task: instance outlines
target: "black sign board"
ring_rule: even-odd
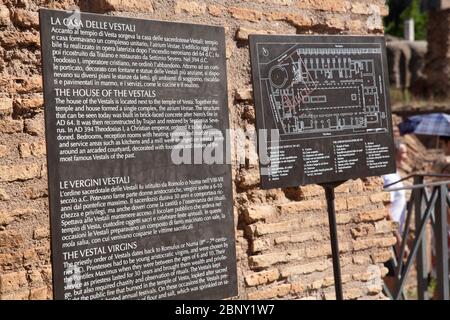
[[[52,10],[40,10],[44,84],[52,245],[53,282],[55,299],[217,299],[237,295],[234,225],[233,221],[231,175],[229,156],[210,146],[226,138],[228,126],[226,65],[224,29],[220,27],[174,23]],[[209,156],[212,152],[216,161],[211,163]]]
[[[384,38],[375,36],[284,36],[250,35],[250,49],[260,157],[261,183],[262,188],[273,188],[342,181],[349,179],[391,173],[395,171],[394,151],[388,85],[388,77]]]

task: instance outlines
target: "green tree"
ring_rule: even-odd
[[[411,0],[408,6],[407,1],[397,0],[388,0],[387,3],[388,4],[390,13],[384,20],[385,28],[386,33],[398,37],[403,37],[403,28],[405,20],[410,19],[414,19],[415,33],[415,38],[418,40],[422,40],[426,39],[427,30],[428,14],[420,10],[420,0]]]

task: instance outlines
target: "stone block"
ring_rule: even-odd
[[[94,1],[90,0],[80,0],[79,3],[80,9],[83,11],[87,11],[101,13],[112,11],[123,11],[127,12],[148,13],[153,13],[154,11],[153,4],[151,0],[129,0],[125,1],[121,0],[98,0]]]
[[[41,165],[37,164],[28,164],[26,165],[4,165],[0,166],[0,182],[26,181],[32,179],[41,177],[41,169],[42,171]]]
[[[278,206],[279,210],[280,210],[281,214],[300,214],[309,211],[322,210],[325,208],[326,204],[327,203],[323,200],[304,200],[296,202],[291,202],[284,204]]]
[[[260,11],[245,8],[235,7],[230,7],[229,6],[228,11],[233,18],[240,20],[245,20],[253,22],[257,22],[260,21],[263,15]]]
[[[205,3],[194,1],[182,0],[178,0],[180,1],[176,1],[174,10],[176,14],[179,14],[184,12],[189,14],[193,16],[197,16],[205,14],[207,8]]]
[[[15,120],[8,118],[4,119],[0,119],[0,133],[5,133],[9,134],[14,133],[18,133],[23,131],[24,125],[22,120]]]
[[[245,208],[243,213],[244,213],[245,220],[249,223],[253,223],[259,221],[265,221],[270,218],[276,216],[277,212],[276,208],[274,206],[268,205],[261,205],[257,206],[253,206]]]
[[[2,98],[0,98],[0,116],[4,116],[9,115],[12,113],[13,109],[13,103],[12,99],[4,97]]]
[[[320,272],[324,271],[330,267],[330,265],[329,261],[319,261],[311,263],[298,265],[293,265],[281,268],[280,274],[284,279],[293,275],[301,275],[308,274],[316,272]]]
[[[212,5],[208,5],[208,12],[213,16],[218,17],[223,15],[227,10],[225,6],[218,4],[214,4]]]
[[[285,296],[288,295],[291,289],[291,285],[289,284],[281,284],[283,285],[278,285],[264,290],[260,290],[249,293],[248,294],[248,299],[251,300],[264,300],[273,298],[278,297],[280,298]]]
[[[48,227],[41,227],[34,229],[33,234],[33,239],[38,240],[46,238],[48,238],[50,234],[50,232]]]
[[[18,271],[20,272],[15,272],[3,274],[0,275],[0,292],[1,294],[14,292],[14,291],[18,291],[22,289],[28,285],[28,284],[25,271]]]
[[[38,12],[36,11],[31,11],[23,9],[15,9],[13,12],[12,17],[12,21],[14,25],[24,28],[38,28],[39,24],[39,19]]]
[[[46,287],[32,288],[30,291],[29,299],[32,300],[47,300],[48,298],[48,288],[45,286]]]
[[[278,269],[269,269],[271,270],[267,270],[259,272],[248,274],[244,277],[247,286],[255,286],[269,283],[274,281],[278,279],[280,275]]]

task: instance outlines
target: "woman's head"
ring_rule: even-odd
[[[408,152],[406,144],[401,140],[400,139],[396,139],[395,142],[395,153],[397,166],[400,166],[407,158]]]

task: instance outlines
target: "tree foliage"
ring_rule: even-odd
[[[415,36],[416,40],[422,40],[426,39],[427,29],[428,15],[426,12],[422,12],[420,6],[420,0],[388,0],[387,3],[389,7],[389,15],[384,20],[385,28],[385,32],[394,36],[403,38],[403,29],[405,20],[410,19],[414,19]]]

